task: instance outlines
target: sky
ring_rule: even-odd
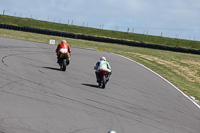
[[[173,38],[177,38],[191,40],[196,40],[200,41],[200,0],[0,0],[0,14],[3,14],[7,15],[20,17],[29,18],[60,23],[71,24],[81,26],[85,26],[110,30],[116,30],[126,32],[128,31],[140,34],[144,34],[160,36]]]

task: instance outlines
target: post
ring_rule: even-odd
[[[3,16],[5,14],[5,10],[3,10]]]
[[[119,27],[117,26],[116,25],[115,31],[118,31]]]

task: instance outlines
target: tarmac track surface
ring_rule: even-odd
[[[1,60],[0,65],[0,133],[105,133],[112,129],[120,133],[200,133],[200,109],[181,93],[160,77],[136,63],[114,54],[74,48],[72,50],[71,64],[67,68],[66,72],[60,71],[56,59],[55,50],[56,46],[52,45],[4,38],[0,38],[0,56]],[[101,89],[97,85],[93,68],[96,62],[102,55],[106,56],[111,65],[113,73],[105,89]]]

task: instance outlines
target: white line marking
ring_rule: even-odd
[[[127,57],[117,54],[115,54],[122,57],[135,63],[136,63],[145,68],[152,72],[164,80],[172,86],[181,93],[187,98],[191,101],[193,102],[191,103],[194,103],[200,110],[200,105],[193,100],[193,99],[183,92],[177,87],[170,82],[166,79],[157,73],[145,66]]]

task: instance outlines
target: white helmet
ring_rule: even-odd
[[[106,58],[105,57],[101,57],[100,60],[102,60],[106,61]]]
[[[62,40],[61,43],[63,42],[67,43],[67,41],[66,40]]]
[[[107,133],[118,133],[116,131],[112,130]]]

